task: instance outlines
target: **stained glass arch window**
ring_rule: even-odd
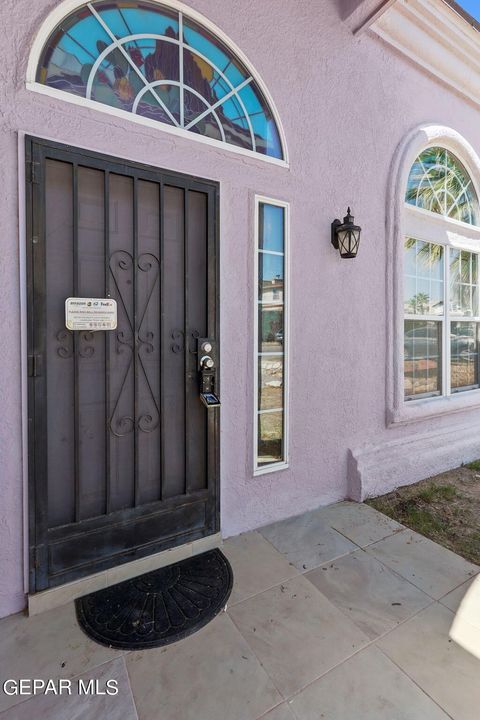
[[[62,20],[51,33],[42,50],[36,72],[36,83],[97,103],[161,123],[177,130],[185,131],[281,161],[286,159],[281,130],[272,105],[267,99],[260,81],[223,39],[188,14],[152,0],[97,0],[81,6]]]
[[[471,178],[459,159],[448,150],[441,147],[430,147],[422,152],[417,158],[410,171],[406,195],[406,202],[417,207],[457,220],[473,225],[479,225],[480,221],[479,203],[476,191]]]

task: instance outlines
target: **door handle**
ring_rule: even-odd
[[[216,345],[214,341],[209,339],[198,338],[198,365],[200,392],[200,398],[204,405],[209,408],[221,406],[217,391],[217,378],[216,374],[217,366],[216,357],[217,359]]]

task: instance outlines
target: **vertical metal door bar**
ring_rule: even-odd
[[[75,508],[75,521],[78,522],[81,518],[81,503],[80,470],[79,434],[79,336],[77,331],[71,331],[73,339],[74,383],[74,482]],[[73,296],[78,298],[79,288],[79,277],[78,264],[79,260],[78,239],[78,166],[76,162],[73,165],[73,181],[72,185],[73,191]]]
[[[34,288],[34,254],[35,246],[33,238],[38,236],[38,204],[37,191],[28,170],[35,158],[33,154],[35,147],[32,142],[27,140],[25,144],[26,177],[26,246],[27,268],[27,355],[34,355],[35,351],[34,316],[35,303]],[[35,400],[35,378],[28,377],[28,462],[29,474],[28,497],[29,523],[29,590],[34,593],[36,589],[36,566],[34,554],[39,543],[37,516],[40,516],[40,509],[35,492],[38,481],[35,452],[36,443]]]
[[[184,421],[185,425],[184,454],[185,481],[184,486],[184,495],[188,490],[189,456],[189,435],[190,425],[188,417],[189,364],[189,346],[190,342],[188,289],[189,287],[188,256],[189,224],[189,188],[187,184],[184,190],[184,295]]]
[[[34,405],[29,414],[29,428],[33,433],[31,449],[33,457],[29,457],[29,464],[34,480],[34,488],[29,497],[33,499],[32,507],[35,513],[33,532],[33,544],[30,555],[31,582],[30,587],[33,592],[48,587],[48,565],[46,548],[48,521],[48,489],[47,454],[48,424],[45,420],[47,413],[46,362],[44,362],[45,370],[40,377],[29,378],[29,384]],[[45,207],[46,198],[45,187],[45,159],[41,148],[33,142],[27,150],[27,160],[29,156],[28,149],[31,149],[31,160],[39,170],[35,183],[30,182],[28,190],[31,201],[31,235],[27,237],[31,258],[31,299],[33,303],[29,308],[29,319],[30,353],[46,359],[46,230]]]
[[[164,430],[165,405],[164,398],[164,385],[165,379],[164,364],[164,343],[163,341],[165,328],[164,295],[164,207],[165,197],[163,179],[159,184],[159,248],[158,252],[159,262],[159,301],[160,305],[159,310],[159,367],[160,379],[159,383],[160,393],[159,403],[160,411],[160,468],[159,491],[159,500],[163,500],[164,490],[163,486],[165,475],[165,453]]]
[[[37,222],[34,235],[38,238],[34,246],[34,272],[35,276],[34,287],[35,298],[38,304],[38,315],[35,319],[33,332],[36,351],[46,359],[46,339],[47,317],[46,290],[46,161],[37,146],[32,159],[40,161],[38,166],[42,168],[41,179],[36,193],[38,207]],[[40,536],[37,545],[45,543],[47,533],[48,519],[48,423],[43,422],[47,412],[47,376],[45,371],[41,384],[35,379],[36,396],[35,401],[35,409],[40,419],[42,429],[36,424],[36,440],[39,452],[40,469],[40,499],[37,495],[37,501],[40,500]],[[40,575],[47,574],[47,567],[42,567]]]
[[[217,225],[216,208],[216,190],[210,189],[207,196],[207,234],[206,241],[207,263],[207,317],[208,337],[215,338],[217,355],[216,392],[220,393],[220,369],[221,365],[220,346],[218,335],[218,271],[216,239]],[[218,521],[216,517],[217,509],[217,485],[216,480],[219,475],[218,459],[219,451],[217,445],[219,438],[219,418],[220,408],[216,408],[207,412],[207,465],[206,469],[207,477],[207,487],[209,491],[209,506],[210,522],[212,527],[217,525]]]
[[[105,353],[105,513],[108,515],[111,509],[111,480],[110,476],[111,468],[110,445],[110,430],[109,426],[110,422],[110,336],[108,331],[104,331]],[[105,276],[105,297],[110,297],[110,224],[109,201],[109,170],[104,171],[104,254]]]
[[[221,395],[220,375],[221,361],[220,315],[221,311],[220,304],[220,215],[220,192],[218,185],[208,193],[211,204],[211,215],[209,215],[209,249],[211,240],[212,259],[213,267],[211,271],[213,288],[211,292],[213,297],[213,307],[212,311],[214,331],[217,343],[217,359],[218,363],[217,380],[217,387]],[[211,526],[218,530],[220,529],[220,457],[221,450],[220,445],[220,409],[216,408],[215,421],[210,442],[214,454],[212,459],[213,473],[208,479],[209,502],[211,503],[211,513],[213,517],[213,522]]]
[[[139,411],[138,404],[138,357],[139,343],[137,339],[138,327],[137,328],[138,318],[138,277],[137,273],[138,255],[138,178],[135,174],[133,178],[133,264],[132,272],[133,292],[133,336],[132,341],[134,384],[134,411],[133,415],[134,425],[134,505],[136,508],[139,504],[139,479],[138,424]]]

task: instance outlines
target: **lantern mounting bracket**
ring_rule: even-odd
[[[339,244],[337,234],[337,229],[341,224],[342,226],[342,221],[338,219],[336,219],[332,222],[331,227],[331,242],[334,248],[337,250],[339,249]]]

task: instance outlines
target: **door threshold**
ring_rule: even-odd
[[[183,545],[159,552],[149,556],[132,561],[63,585],[28,595],[28,615],[33,616],[69,603],[84,595],[110,586],[131,578],[222,546],[222,540],[221,533],[219,532]]]

